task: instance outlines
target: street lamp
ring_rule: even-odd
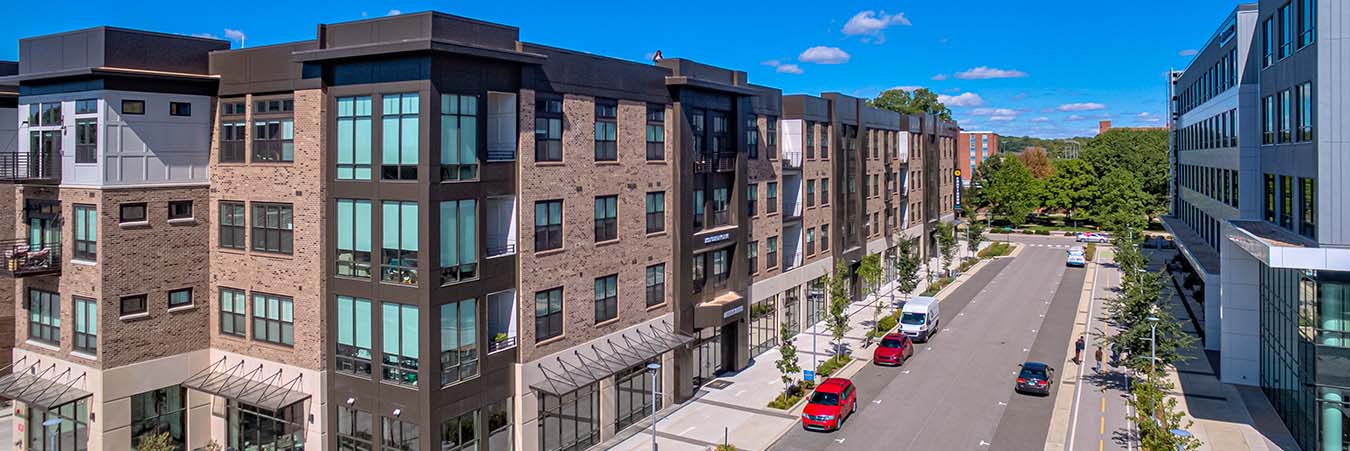
[[[49,449],[53,451],[57,451],[57,435],[59,432],[59,426],[63,421],[59,418],[52,418],[43,422],[42,424],[49,432]]]
[[[658,382],[661,366],[658,362],[651,362],[646,367],[651,376],[652,382],[651,428],[652,451],[657,451],[657,428]]]
[[[1150,372],[1150,381],[1156,371],[1156,331],[1157,325],[1160,320],[1157,316],[1152,316],[1147,317],[1147,321],[1149,321],[1151,330],[1150,341],[1151,349]]]

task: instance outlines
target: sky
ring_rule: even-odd
[[[929,1],[781,0],[770,3],[727,0],[688,0],[676,3],[599,0],[572,2],[553,0],[406,1],[267,1],[196,2],[75,0],[62,3],[61,14],[23,14],[23,8],[43,8],[42,3],[20,2],[15,17],[44,17],[40,20],[11,20],[0,31],[0,60],[17,60],[19,38],[105,25],[229,39],[236,48],[314,39],[317,24],[432,10],[519,27],[521,40],[647,63],[653,52],[747,72],[752,83],[781,88],[785,94],[835,92],[869,98],[886,89],[924,87],[940,94],[964,129],[1052,138],[1096,135],[1098,120],[1111,119],[1115,126],[1162,126],[1166,108],[1166,71],[1183,68],[1239,2],[1235,0],[959,0]]]

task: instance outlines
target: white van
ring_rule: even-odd
[[[935,332],[940,318],[939,303],[937,299],[932,297],[915,297],[906,302],[902,308],[902,313],[900,321],[900,330],[904,334],[919,342],[926,342],[931,334]]]

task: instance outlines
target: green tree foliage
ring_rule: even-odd
[[[883,270],[881,262],[880,254],[872,253],[864,256],[860,262],[857,271],[858,276],[864,281],[864,298],[876,291],[883,275]],[[884,305],[879,296],[875,300],[873,324],[877,325]]]
[[[1043,206],[1050,209],[1064,212],[1073,218],[1076,213],[1091,207],[1096,199],[1096,176],[1091,167],[1083,160],[1075,159],[1073,160],[1059,160],[1055,162],[1056,168],[1053,175],[1047,180],[1043,192]]]
[[[1119,169],[1131,172],[1142,185],[1143,192],[1149,194],[1142,213],[1151,218],[1166,210],[1169,200],[1169,164],[1167,151],[1168,139],[1167,130],[1148,130],[1112,129],[1090,141],[1083,149],[1082,158],[1092,167],[1099,178],[1104,178]]]
[[[177,451],[171,435],[167,432],[163,433],[150,435],[141,437],[137,446],[138,451]]]
[[[827,277],[826,283],[830,298],[827,324],[836,345],[836,357],[844,354],[843,340],[849,328],[847,310],[850,303],[849,276],[848,267],[840,260],[836,265],[833,273]]]
[[[917,252],[915,240],[903,235],[897,241],[897,253],[891,261],[896,275],[895,291],[900,291],[907,301],[908,295],[917,289],[920,280],[918,272],[921,262]]]
[[[1067,139],[1047,139],[1025,136],[1009,136],[999,135],[999,152],[1018,153],[1029,147],[1038,147],[1046,149],[1047,153],[1053,158],[1064,153],[1065,149],[1069,144],[1067,141],[1076,141],[1080,143],[1088,143],[1093,138],[1087,137],[1078,137]]]
[[[1144,229],[1149,219],[1146,215],[1151,196],[1144,191],[1143,185],[1134,173],[1121,167],[1112,170],[1099,180],[1096,192],[1096,198],[1091,209],[1094,220],[1110,229],[1123,229],[1130,227],[1140,230]]]
[[[935,232],[938,243],[939,252],[941,259],[941,268],[943,274],[947,274],[954,259],[958,244],[956,230],[956,226],[950,223],[940,222],[936,225]]]
[[[986,225],[978,221],[972,220],[966,223],[965,236],[969,250],[972,254],[978,251],[979,247],[985,240],[984,234],[986,231]]]
[[[1032,175],[1039,180],[1045,180],[1052,176],[1055,170],[1054,166],[1044,149],[1040,148],[1032,148],[1016,154]]]
[[[780,327],[779,336],[779,345],[780,359],[775,362],[775,366],[780,372],[780,376],[781,380],[784,384],[784,397],[790,396],[795,376],[801,371],[793,336],[790,332],[785,322]]]
[[[938,100],[938,95],[925,88],[920,88],[911,92],[901,89],[889,89],[880,93],[876,98],[866,101],[869,106],[911,115],[927,113],[934,114],[944,120],[951,120],[951,110]]]
[[[1174,451],[1180,449],[1191,451],[1198,449],[1202,444],[1195,436],[1181,437],[1173,434],[1171,430],[1188,428],[1194,423],[1185,418],[1185,414],[1177,410],[1177,399],[1167,396],[1167,392],[1173,388],[1172,384],[1164,380],[1154,380],[1150,379],[1134,383],[1128,401],[1134,408],[1134,414],[1131,420],[1137,425],[1140,436],[1140,449],[1147,451]]]
[[[997,154],[984,162],[977,173],[980,177],[981,186],[978,198],[990,208],[992,214],[1003,216],[1014,224],[1023,224],[1040,203],[1040,181],[1034,178],[1018,158]],[[992,166],[987,168],[983,165]]]

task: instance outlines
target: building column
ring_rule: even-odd
[[[1345,331],[1344,306],[1345,285],[1332,282],[1320,283],[1318,300],[1320,304],[1321,336],[1320,345],[1341,347],[1345,344],[1341,333]],[[1345,417],[1341,407],[1342,396],[1339,390],[1330,388],[1323,388],[1321,398],[1323,403],[1321,407],[1321,435],[1320,439],[1322,451],[1343,451],[1343,423]]]
[[[1321,433],[1320,437],[1321,451],[1343,451],[1343,428],[1344,414],[1341,407],[1342,397],[1338,389],[1324,388],[1321,398],[1322,402],[1321,411]]]

